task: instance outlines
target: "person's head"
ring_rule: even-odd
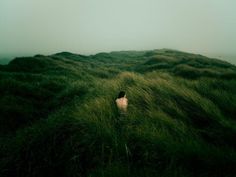
[[[118,98],[122,98],[126,96],[126,95],[124,91],[120,91],[118,95]]]

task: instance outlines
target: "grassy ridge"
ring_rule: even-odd
[[[236,122],[235,118],[236,108],[236,67],[220,60],[210,59],[203,56],[170,50],[139,51],[103,53],[91,56],[84,56],[64,52],[49,56],[38,55],[31,58],[19,58],[0,68],[0,105],[1,109],[0,164],[0,176],[116,176],[187,176],[235,176],[236,152]],[[117,122],[117,112],[114,102],[119,90],[126,90],[129,101],[128,114],[125,120]]]

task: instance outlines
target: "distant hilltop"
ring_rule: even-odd
[[[104,66],[108,67],[111,69],[120,69],[124,71],[131,71],[135,72],[144,73],[154,71],[164,71],[176,75],[183,77],[191,78],[206,77],[218,77],[231,78],[236,76],[236,66],[222,60],[211,58],[198,54],[193,54],[185,52],[175,50],[167,49],[155,49],[157,50],[137,51],[118,51],[107,53],[104,52],[93,55],[84,55],[76,54],[68,52],[62,52],[46,56],[37,54],[33,57],[21,57],[13,59],[9,64],[0,67],[1,70],[19,72],[47,73],[48,72],[59,72],[59,69],[68,70],[72,68],[81,70],[82,68],[87,72],[91,72],[93,67],[101,68]]]
[[[94,55],[83,55],[75,53],[70,53],[72,52],[65,51],[50,55],[48,56],[62,56],[66,57],[71,58],[73,57],[78,59],[80,57],[86,57],[90,58],[94,56],[100,57],[101,56],[108,58],[111,57],[117,57],[117,55],[122,56],[122,55],[125,56],[141,56],[146,53],[154,52],[159,53],[170,53],[172,52],[177,54],[179,53],[192,54],[190,53],[184,52],[177,50],[164,48],[164,49],[145,50],[141,51],[135,50],[119,51],[105,52],[101,52]],[[232,64],[236,64],[236,56],[224,55],[214,55],[217,57],[208,57],[211,58],[216,58],[224,61],[229,62]],[[15,58],[0,58],[0,65],[5,65],[9,63],[10,61],[14,59]],[[44,56],[46,55],[37,54],[35,57]],[[20,58],[22,58],[21,56]]]

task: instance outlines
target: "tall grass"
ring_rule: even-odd
[[[56,55],[46,60],[53,66],[41,64],[43,56],[37,56],[37,72],[22,72],[20,66],[24,64],[23,60],[10,63],[11,67],[2,69],[0,76],[0,93],[1,121],[0,144],[0,176],[75,176],[101,177],[108,176],[121,177],[125,176],[146,177],[152,176],[173,177],[207,176],[216,177],[231,177],[236,175],[236,144],[234,140],[236,136],[235,112],[236,108],[236,80],[233,75],[226,78],[219,76],[217,68],[233,70],[234,66],[216,61],[206,60],[202,57],[184,53],[164,50],[150,52],[98,54],[90,57],[72,55],[67,53]],[[120,120],[115,103],[119,90],[125,90],[129,100],[128,113],[124,120]],[[188,72],[196,76],[176,74],[176,70],[183,72],[183,65],[175,66],[184,63],[188,65]],[[152,66],[161,62],[167,62],[171,67],[158,69]],[[203,72],[205,67],[213,71],[210,75]],[[31,65],[23,66],[23,71]],[[155,70],[149,70],[151,66]],[[30,62],[34,62],[31,57]],[[43,69],[39,66],[44,65]]]

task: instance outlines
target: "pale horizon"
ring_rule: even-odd
[[[180,0],[176,1],[166,0],[102,0],[98,1],[88,0],[53,0],[49,1],[45,0],[36,1],[28,0],[1,0],[0,5],[0,58],[11,58],[25,56],[33,56],[37,54],[49,55],[64,51],[80,54],[89,55],[101,52],[106,52],[128,50],[151,50],[156,49],[169,48],[191,53],[201,54],[210,57],[223,59],[236,65],[236,37],[235,33],[236,29],[236,1],[232,0],[218,0],[217,2],[212,0]]]

